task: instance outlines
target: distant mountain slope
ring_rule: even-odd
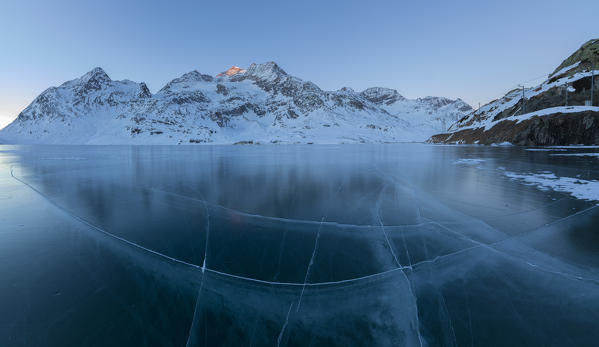
[[[216,77],[193,71],[171,81],[153,95],[145,84],[126,80],[114,81],[100,68],[95,68],[81,77],[45,91],[20,113],[16,120],[0,132],[1,137],[12,143],[84,144],[125,144],[254,143],[319,143],[423,141],[436,132],[442,131],[472,109],[461,100],[430,97],[413,100],[405,99],[394,90],[383,88],[370,88],[360,93],[347,88],[334,91],[323,91],[314,83],[289,75],[276,64],[271,62],[263,64],[253,64],[246,70],[234,66]]]
[[[587,42],[557,67],[544,82],[534,88],[514,89],[501,98],[493,101],[464,117],[450,127],[448,132],[432,136],[429,141],[435,143],[477,143],[486,144],[506,142],[522,145],[557,145],[580,144],[599,144],[599,107],[590,105],[591,93],[594,93],[593,105],[599,105],[598,83],[596,75],[599,75],[599,39],[594,39]],[[590,86],[594,83],[593,92]]]

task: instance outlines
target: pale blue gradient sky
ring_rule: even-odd
[[[588,39],[599,37],[599,1],[431,1],[323,1],[113,1],[14,1],[0,0],[0,127],[6,125],[43,90],[79,76],[96,66],[102,66],[113,79],[145,81],[153,92],[175,77],[194,69],[213,75],[233,65],[247,67],[250,63],[274,60],[289,73],[314,82],[324,89],[337,89],[347,85],[359,91],[370,86],[392,87],[411,98],[432,95],[462,98],[473,105],[490,100],[521,82],[548,74],[568,55]]]

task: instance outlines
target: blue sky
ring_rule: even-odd
[[[0,127],[6,125],[43,90],[79,76],[96,66],[102,66],[112,78],[146,82],[154,93],[171,79],[194,69],[204,73],[215,74],[233,65],[246,67],[253,62],[275,61],[289,73],[314,82],[324,89],[336,89],[346,86],[359,90],[372,86],[392,87],[411,98],[432,95],[462,98],[474,106],[491,100],[519,83],[547,75],[568,55],[589,39],[599,37],[598,13],[599,1],[400,1],[352,0],[338,1],[113,1],[14,1],[0,0]]]

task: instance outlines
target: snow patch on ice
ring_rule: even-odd
[[[551,148],[527,148],[526,151],[567,151],[567,149]]]
[[[547,172],[536,174],[530,173],[522,174],[506,171],[503,174],[511,179],[527,185],[535,186],[542,190],[547,190],[551,189],[555,191],[568,193],[578,199],[593,201],[599,201],[599,181],[595,180],[586,180],[570,177],[559,177],[552,173]]]

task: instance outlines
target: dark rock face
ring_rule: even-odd
[[[429,142],[433,143],[488,144],[509,142],[515,145],[530,146],[561,145],[599,145],[599,112],[587,111],[575,113],[558,113],[545,116],[536,116],[518,123],[512,120],[505,120],[498,123],[493,127],[486,131],[482,128],[460,130],[454,133],[439,134],[432,136]]]
[[[222,84],[218,84],[217,83],[216,88],[217,93],[221,94],[225,96],[227,96],[229,93],[228,89],[223,85]]]
[[[192,92],[180,93],[171,97],[171,102],[179,105],[186,104],[202,103],[206,103],[210,101],[204,94],[198,91],[194,91]]]
[[[102,87],[111,82],[111,80],[104,70],[98,67],[92,70],[82,77],[81,80],[84,82],[79,89],[80,94],[86,94],[90,92],[90,91],[94,91],[102,89]]]
[[[374,87],[365,90],[360,93],[363,97],[369,101],[378,105],[383,104],[389,105],[394,103],[405,98],[399,94],[396,90],[388,88]]]
[[[139,98],[151,98],[152,95],[149,89],[146,84],[142,82],[141,84],[140,82],[140,92],[138,95]]]

